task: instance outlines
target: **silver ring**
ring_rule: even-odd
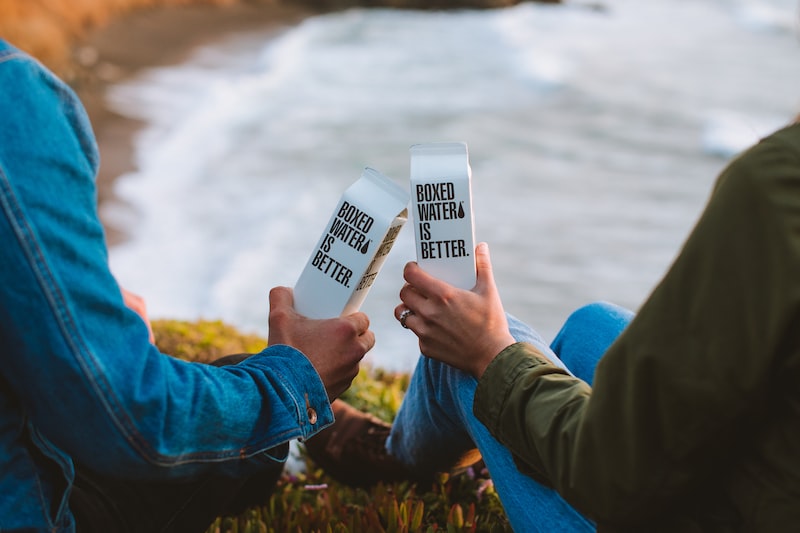
[[[406,321],[408,317],[414,315],[413,311],[409,309],[405,309],[405,310],[401,312],[399,316],[399,320],[400,324],[403,328],[408,329],[408,326],[406,325]]]

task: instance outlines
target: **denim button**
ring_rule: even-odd
[[[307,414],[310,424],[314,425],[317,421],[317,415],[316,411],[312,407],[308,407],[307,410]]]

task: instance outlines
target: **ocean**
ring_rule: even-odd
[[[506,309],[551,339],[573,308],[600,299],[637,309],[668,268],[705,205],[717,174],[738,152],[790,121],[800,110],[800,18],[796,0],[609,0],[550,5],[527,3],[501,10],[432,12],[358,9],[316,16],[277,34],[246,33],[200,49],[184,64],[151,70],[112,89],[109,98],[116,111],[147,122],[135,141],[135,171],[121,177],[115,186],[118,199],[103,206],[103,216],[129,231],[130,239],[111,249],[111,266],[121,284],[145,297],[152,318],[221,319],[242,330],[266,335],[269,288],[293,285],[323,231],[342,191],[369,165],[407,187],[410,145],[423,142],[466,141],[472,167],[476,238],[490,244],[495,275]],[[411,370],[418,356],[416,338],[394,321],[403,264],[414,259],[413,220],[404,227],[362,310],[369,314],[377,342],[366,362],[390,370]]]

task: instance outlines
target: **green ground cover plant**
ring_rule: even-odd
[[[368,490],[344,486],[330,478],[307,457],[300,445],[299,470],[285,472],[273,493],[265,496],[262,504],[249,508],[239,515],[218,517],[205,533],[323,532],[327,533],[394,532],[503,532],[511,530],[490,478],[481,463],[457,475],[442,474],[428,487],[406,482],[380,484]],[[224,355],[246,352],[255,353],[266,347],[266,341],[256,335],[245,334],[220,321],[197,321],[155,320],[153,326],[157,344],[163,352],[185,360],[206,363]],[[358,408],[366,410],[389,422],[393,420],[409,382],[409,375],[367,368],[362,370],[342,399]]]

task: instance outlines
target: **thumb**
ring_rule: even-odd
[[[476,292],[483,293],[494,289],[495,284],[488,244],[483,241],[476,246],[475,254],[476,270],[476,283],[475,288]]]
[[[287,307],[293,310],[294,309],[293,296],[293,292],[291,288],[278,286],[271,289],[269,295],[269,303],[271,309],[278,309],[282,307]]]

